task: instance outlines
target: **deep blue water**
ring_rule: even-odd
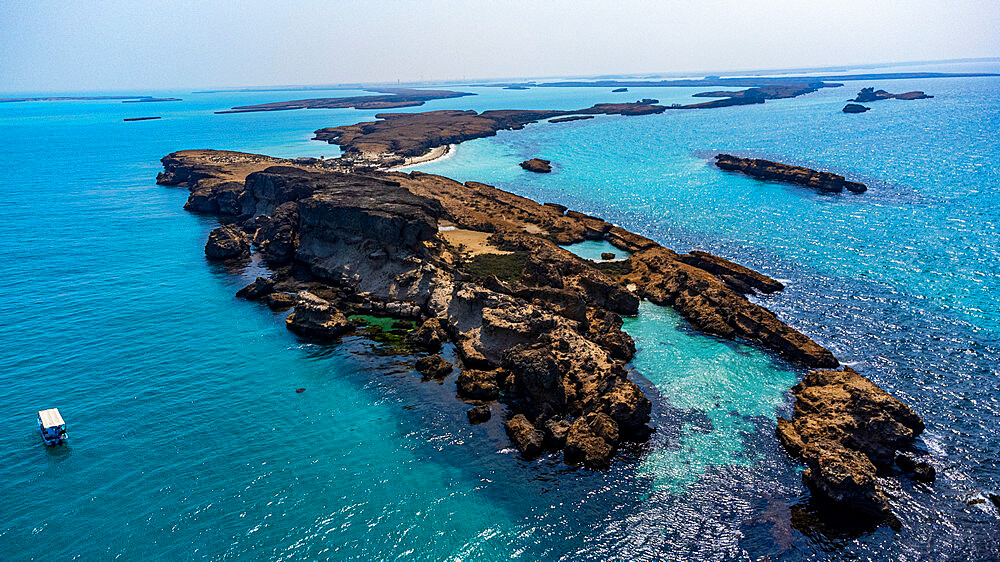
[[[182,102],[127,104],[94,101],[0,104],[0,191],[4,197],[1,251],[9,288],[0,294],[0,559],[229,558],[369,560],[622,559],[992,559],[998,555],[997,512],[989,503],[969,506],[966,501],[1000,488],[1000,371],[1000,238],[1000,137],[1000,78],[969,78],[861,83],[754,106],[537,125],[460,145],[451,157],[417,167],[463,180],[473,179],[601,216],[676,248],[712,250],[789,282],[786,291],[760,300],[913,407],[929,425],[921,444],[939,473],[932,487],[888,480],[903,528],[841,537],[796,529],[788,512],[806,499],[797,464],[773,439],[775,418],[791,411],[787,390],[802,373],[765,352],[697,334],[672,312],[647,304],[626,326],[641,348],[633,363],[655,404],[652,442],[622,452],[622,460],[606,473],[573,469],[552,458],[523,462],[508,447],[498,410],[489,424],[469,427],[453,383],[420,382],[409,357],[390,354],[359,336],[332,347],[303,344],[284,329],[281,315],[232,296],[254,272],[233,273],[205,261],[202,248],[214,220],[183,212],[186,190],[154,185],[160,156],[185,148],[220,148],[289,156],[335,156],[337,147],[309,141],[313,129],[371,119],[373,111],[329,110],[213,115],[230,106],[325,94],[144,92],[182,97]],[[716,150],[763,156],[843,172],[872,186],[864,195],[826,195],[720,172],[706,164]],[[656,97],[664,103],[685,102],[694,89],[633,89],[625,95],[601,89],[476,90],[476,97],[434,101],[418,109],[575,108],[612,100]],[[878,102],[865,115],[840,114],[843,101],[867,84],[895,91],[926,90],[934,100]],[[58,406],[70,425],[69,446],[44,449],[33,424],[36,410]],[[526,174],[516,163],[535,155],[554,160],[553,174]],[[123,123],[122,117],[162,115],[163,120]]]

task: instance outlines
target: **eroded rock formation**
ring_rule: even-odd
[[[839,371],[829,370],[810,371],[793,389],[796,399],[792,420],[778,419],[777,436],[790,453],[803,459],[809,468],[803,473],[803,481],[821,501],[828,502],[840,510],[858,511],[870,517],[892,519],[889,502],[876,477],[877,470],[891,467],[898,450],[907,448],[924,429],[923,421],[907,406],[849,367]]]
[[[841,192],[845,189],[854,193],[861,193],[867,190],[867,186],[861,183],[848,181],[841,175],[760,159],[742,158],[726,154],[720,154],[715,157],[715,165],[721,169],[729,171],[738,171],[755,178],[772,181],[777,181],[801,185],[817,189],[824,192]]]

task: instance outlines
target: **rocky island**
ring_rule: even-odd
[[[933,96],[925,94],[923,91],[914,91],[897,94],[893,94],[883,90],[876,90],[872,87],[862,88],[854,99],[847,101],[862,103],[866,103],[889,99],[909,100],[926,99],[934,98]]]
[[[743,338],[803,366],[830,369],[839,363],[830,352],[744,296],[782,290],[781,282],[704,251],[678,254],[640,235],[556,204],[540,204],[479,182],[460,183],[432,174],[388,172],[349,166],[349,161],[289,160],[225,151],[195,150],[167,155],[158,183],[185,186],[192,192],[186,208],[218,214],[225,224],[212,232],[205,254],[214,259],[243,259],[256,249],[274,273],[241,290],[241,295],[277,308],[294,304],[287,326],[301,336],[329,340],[355,329],[347,317],[356,313],[387,315],[417,322],[408,340],[429,355],[418,367],[427,376],[442,376],[454,367],[436,353],[444,343],[453,345],[459,359],[456,395],[470,404],[469,421],[476,424],[489,417],[489,404],[498,401],[507,406],[506,433],[525,458],[559,450],[567,462],[597,468],[608,465],[622,441],[643,441],[649,433],[650,402],[624,368],[636,350],[631,338],[622,330],[622,315],[636,315],[640,298],[674,308],[699,330],[725,338]],[[871,464],[847,462],[877,445],[894,452],[919,432],[912,416],[905,419],[910,435],[867,434],[863,450],[855,436],[870,428],[838,425],[841,439],[815,437],[814,412],[837,405],[820,400],[798,408],[790,426],[778,428],[790,450],[804,458],[810,467],[806,481],[816,495],[842,506],[883,504]],[[632,256],[609,267],[582,259],[558,245],[603,238]],[[873,384],[859,382],[854,393],[873,417],[898,418],[898,405]],[[845,495],[845,478],[857,484]],[[473,248],[456,241],[480,240]]]
[[[871,108],[857,104],[853,103],[848,103],[842,110],[843,113],[847,113],[852,114],[868,112]]]
[[[793,83],[755,87],[737,91],[713,91],[697,93],[693,97],[707,97],[724,98],[707,102],[683,105],[673,105],[670,109],[703,109],[741,105],[759,104],[769,100],[790,98],[814,92],[821,88],[833,86],[831,84],[817,81],[813,82]]]
[[[353,125],[325,128],[315,131],[315,139],[338,145],[344,152],[344,159],[356,165],[388,167],[404,164],[407,158],[424,155],[432,148],[495,135],[499,130],[515,130],[537,121],[557,117],[583,115],[643,115],[661,113],[667,108],[656,104],[654,100],[642,100],[632,103],[604,103],[580,110],[492,110],[479,113],[469,110],[444,110],[416,113],[382,113],[374,115],[379,121],[358,123]]]
[[[636,351],[632,338],[622,330],[622,316],[637,314],[640,299],[673,308],[697,330],[719,337],[746,341],[812,370],[794,390],[797,401],[793,417],[778,424],[778,438],[809,466],[802,479],[818,501],[831,505],[831,513],[856,509],[874,521],[892,520],[887,501],[875,475],[890,462],[925,480],[928,466],[918,468],[905,451],[924,426],[909,408],[851,369],[836,370],[839,362],[832,353],[747,297],[783,290],[783,283],[721,257],[697,250],[682,255],[606,221],[553,203],[541,204],[479,182],[460,183],[441,176],[387,170],[408,155],[558,115],[612,113],[627,115],[662,112],[663,106],[640,104],[600,104],[582,111],[435,112],[380,115],[381,121],[319,130],[317,136],[345,146],[345,156],[334,160],[286,159],[228,151],[190,150],[164,156],[158,183],[188,187],[187,210],[216,214],[223,224],[209,235],[205,256],[220,261],[245,260],[255,250],[272,271],[237,293],[277,310],[292,308],[286,327],[301,336],[330,342],[355,329],[352,314],[394,317],[415,326],[405,339],[424,354],[414,368],[428,378],[441,378],[456,369],[455,394],[470,405],[469,423],[488,421],[495,402],[506,406],[504,430],[524,458],[558,451],[567,463],[599,468],[610,464],[622,442],[647,439],[652,404],[625,368]],[[747,170],[770,170],[792,182],[851,188],[841,176],[778,164],[747,163]],[[580,258],[559,246],[601,239],[629,254],[624,260],[595,262]],[[437,352],[445,345],[453,346],[458,362],[454,366]],[[719,154],[718,162],[738,162],[744,159]]]
[[[798,166],[794,166],[761,159],[742,158],[726,154],[718,154],[715,158],[715,165],[721,169],[729,171],[737,171],[758,179],[797,184],[817,189],[823,192],[841,193],[844,189],[854,193],[863,193],[868,187],[861,183],[849,181],[840,175]]]
[[[522,162],[518,165],[523,169],[537,173],[547,173],[552,172],[551,161],[538,158],[533,158]]]
[[[417,106],[423,105],[426,101],[476,95],[471,93],[443,90],[425,90],[402,88],[390,88],[386,89],[369,89],[368,91],[380,92],[385,95],[375,95],[332,98],[313,98],[234,107],[229,110],[216,111],[217,114],[243,113],[267,111],[282,111],[300,109],[330,109],[343,108],[366,109],[386,109]]]

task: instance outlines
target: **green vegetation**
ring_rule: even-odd
[[[476,280],[483,280],[492,275],[505,282],[515,282],[521,280],[529,254],[525,251],[519,251],[508,254],[482,254],[476,255],[464,261],[463,268]]]
[[[406,342],[406,335],[415,328],[413,322],[390,317],[384,317],[368,315],[351,315],[348,320],[362,327],[359,331],[372,340],[388,347],[387,351],[408,354],[410,351]]]
[[[586,260],[597,269],[610,276],[617,277],[631,273],[632,269],[630,260],[609,261],[599,262],[591,260]]]

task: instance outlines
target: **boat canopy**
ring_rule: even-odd
[[[38,415],[42,425],[44,428],[57,427],[65,425],[65,423],[57,408],[48,409],[39,411]]]

